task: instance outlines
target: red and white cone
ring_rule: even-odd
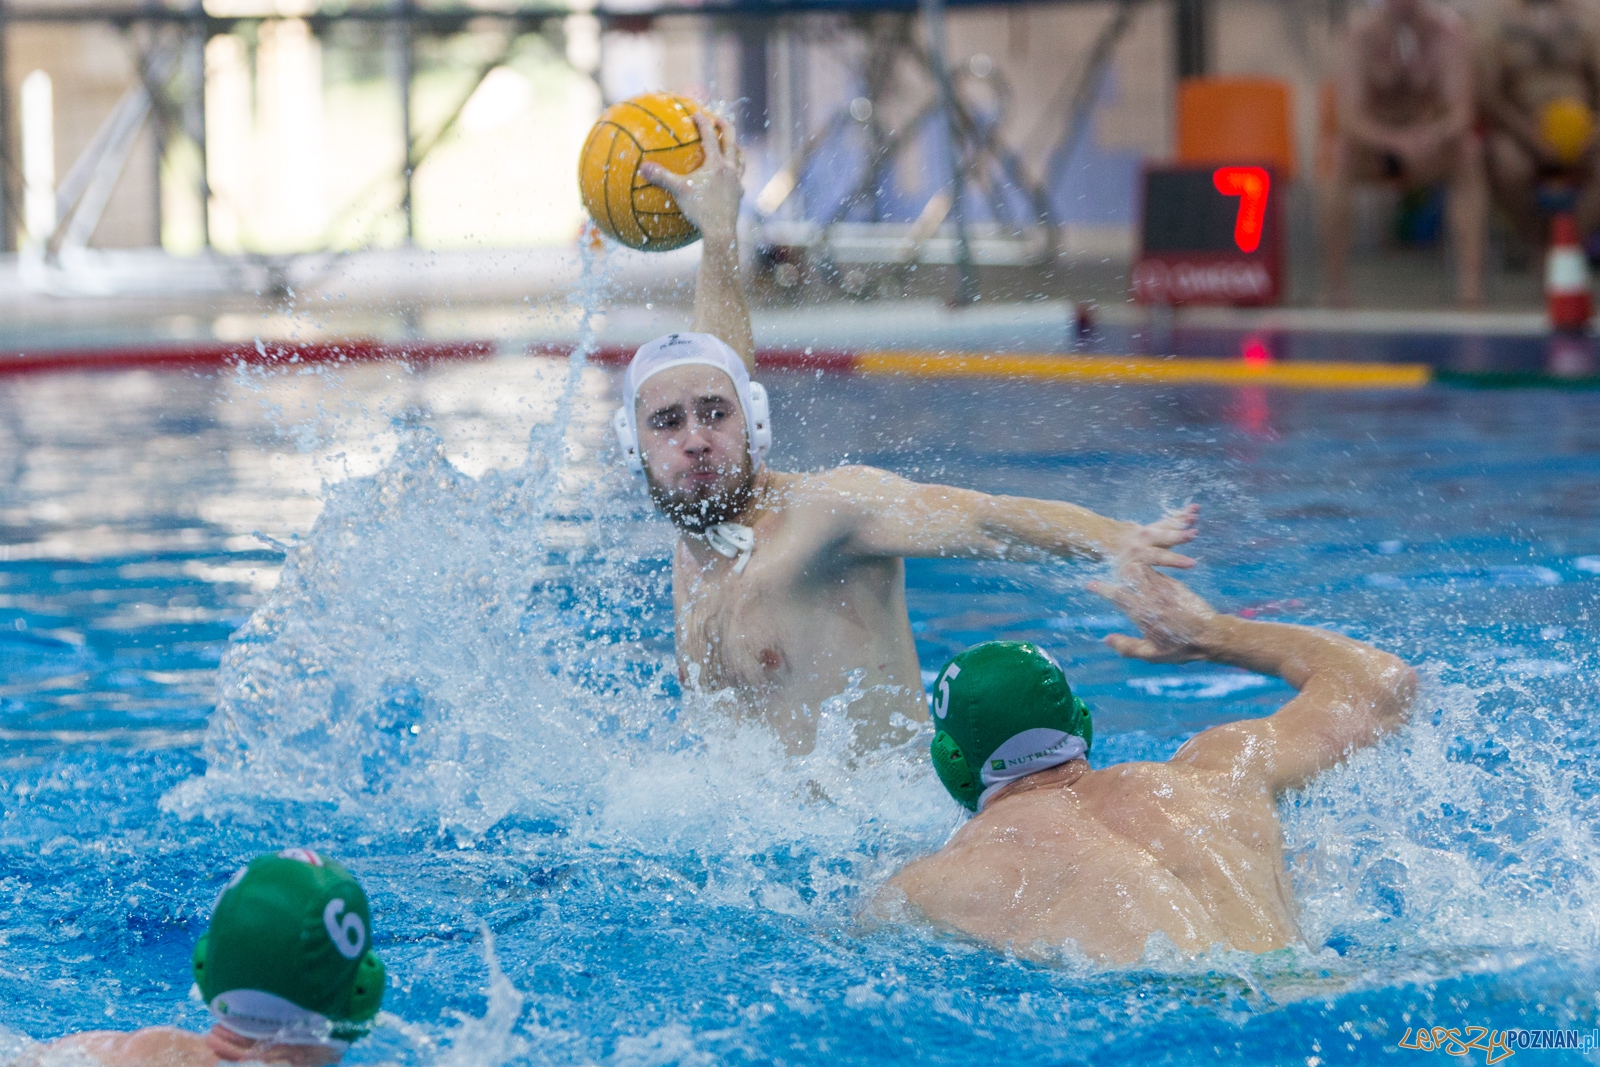
[[[1548,313],[1552,328],[1557,331],[1580,332],[1586,328],[1593,314],[1593,302],[1586,254],[1581,246],[1576,220],[1572,214],[1563,212],[1553,216],[1551,226],[1551,243],[1547,255],[1545,288]]]

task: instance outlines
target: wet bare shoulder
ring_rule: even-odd
[[[1100,823],[1120,833],[1126,833],[1130,828],[1153,822],[1164,822],[1172,812],[1191,809],[1199,804],[1213,805],[1215,801],[1211,795],[1222,790],[1225,785],[1222,775],[1171,762],[1129,761],[1091,772],[1073,786],[1073,790]]]
[[[886,492],[894,492],[906,484],[906,480],[890,471],[863,465],[846,465],[818,472],[789,476],[794,479],[792,492],[821,498],[834,497],[876,497]]]
[[[913,909],[923,920],[968,929],[991,911],[990,901],[1007,899],[1017,888],[1017,829],[999,828],[973,820],[964,825],[942,849],[909,864],[888,881],[877,897],[880,909]]]
[[[784,504],[818,515],[831,515],[843,520],[854,520],[884,506],[903,490],[906,481],[890,472],[866,466],[845,466],[819,472],[788,476],[778,496]]]

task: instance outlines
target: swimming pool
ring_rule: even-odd
[[[1593,393],[1451,390],[1337,393],[770,375],[781,466],[876,463],[921,479],[1076,500],[1113,515],[1144,518],[1191,498],[1204,506],[1196,586],[1228,609],[1333,626],[1408,656],[1428,678],[1413,728],[1285,804],[1286,833],[1308,946],[1262,958],[1224,952],[1195,962],[1153,950],[1139,966],[1108,972],[1067,957],[1055,968],[1002,958],[962,941],[859,917],[872,892],[900,863],[940,844],[959,821],[916,744],[852,760],[837,717],[812,756],[789,759],[757,735],[728,733],[682,703],[670,665],[669,533],[610,459],[605,436],[614,372],[524,358],[410,371],[390,364],[268,372],[67,374],[0,381],[5,556],[1,564],[0,1049],[74,1028],[204,1022],[187,995],[189,950],[225,877],[253,851],[301,843],[342,857],[372,893],[377,947],[393,977],[386,1024],[348,1062],[420,1064],[927,1063],[1341,1063],[1431,1055],[1395,1047],[1414,1026],[1591,1029],[1597,1025],[1596,700],[1600,566],[1600,422]],[[1120,620],[1081,587],[1091,568],[913,561],[908,598],[925,670],[981,638],[1026,637],[1050,647],[1097,711],[1096,761],[1165,756],[1200,727],[1275,707],[1289,691],[1243,671],[1125,663],[1098,643]],[[1544,1063],[1585,1057],[1527,1050]]]

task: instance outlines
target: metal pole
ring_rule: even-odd
[[[958,307],[976,302],[979,296],[976,271],[967,234],[963,201],[965,180],[960,151],[961,133],[957,122],[954,91],[946,55],[945,0],[919,0],[928,39],[928,54],[931,71],[937,84],[940,106],[947,132],[947,162],[950,174],[952,215],[956,231],[957,286],[953,301]]]
[[[202,247],[208,252],[212,245],[209,213],[210,189],[206,103],[207,77],[205,53],[208,40],[205,24],[198,21],[193,31],[190,44],[190,75],[192,79],[191,114],[187,120],[193,127],[190,132],[197,150],[199,161],[198,185]],[[204,13],[201,4],[198,0],[194,6],[196,13]]]
[[[412,89],[415,59],[412,16],[415,8],[414,0],[401,0],[402,19],[399,30],[399,85],[404,153],[402,206],[405,222],[405,243],[409,246],[415,243],[415,223],[413,197],[413,144]]]
[[[1209,12],[1206,0],[1176,0],[1174,15],[1174,34],[1176,50],[1175,61],[1178,79],[1202,77],[1208,73],[1209,47]]]
[[[771,136],[770,107],[770,75],[774,20],[757,18],[743,20],[737,24],[740,69],[738,90],[742,103],[739,125],[742,134],[751,139],[769,140]]]
[[[148,120],[152,146],[152,168],[153,190],[152,214],[153,222],[153,248],[163,248],[163,220],[162,169],[171,141],[164,102],[158,94],[164,93],[164,85],[152,74],[150,57],[158,45],[152,44],[148,50],[138,46],[139,37],[136,33],[133,38],[140,55],[140,76],[150,100]],[[161,31],[158,26],[148,37],[159,42]]]
[[[12,131],[12,96],[10,90],[8,67],[8,23],[4,0],[0,0],[0,252],[12,252],[16,250],[16,231],[7,219],[13,217],[20,218],[20,205],[17,201],[12,179],[11,161],[16,159]]]

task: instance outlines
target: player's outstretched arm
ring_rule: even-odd
[[[722,118],[699,112],[692,117],[699,129],[705,154],[702,165],[688,175],[679,175],[653,163],[641,164],[639,175],[670,193],[684,214],[700,229],[702,236],[702,257],[697,280],[694,330],[719,337],[743,357],[748,370],[754,373],[754,345],[748,304],[739,269],[737,225],[742,189],[743,158],[733,126]]]
[[[877,468],[843,467],[824,477],[827,487],[853,505],[845,511],[853,523],[845,533],[846,549],[862,555],[879,556],[1037,560],[1054,556],[1093,559],[1107,558],[1170,567],[1190,567],[1195,561],[1170,550],[1195,538],[1198,505],[1187,505],[1148,525],[1110,519],[1068,502],[992,495],[941,485],[916,483]]]
[[[1242,784],[1267,786],[1274,794],[1302,787],[1313,777],[1406,723],[1416,689],[1416,673],[1397,657],[1341,635],[1309,627],[1246,620],[1220,614],[1182,583],[1142,565],[1123,568],[1116,583],[1091,582],[1090,589],[1112,601],[1138,625],[1143,636],[1110,635],[1106,642],[1121,655],[1159,663],[1208,660],[1280,677],[1301,692],[1271,717],[1230,723],[1204,731],[1181,747],[1173,761],[1229,773]]]

